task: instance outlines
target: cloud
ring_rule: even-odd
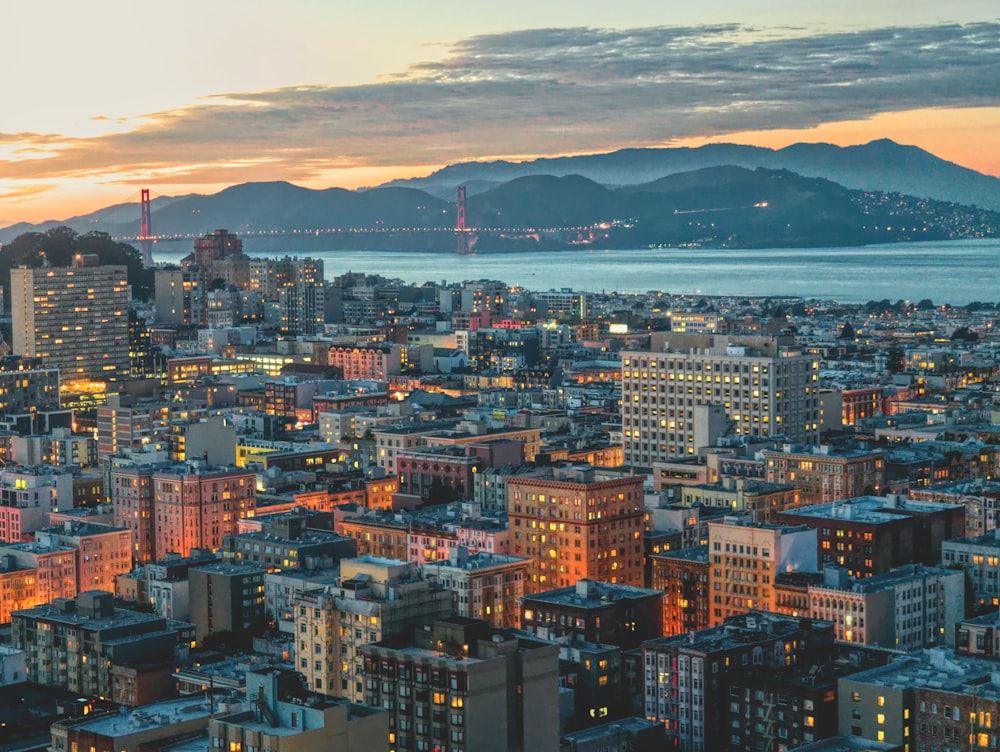
[[[937,107],[990,107],[1000,100],[1000,23],[979,23],[812,34],[790,29],[757,29],[736,25],[626,29],[550,28],[477,36],[459,42],[441,59],[424,62],[372,84],[347,87],[309,86],[219,94],[182,109],[149,114],[134,130],[91,138],[66,139],[48,134],[0,134],[0,145],[32,147],[32,159],[0,159],[0,178],[48,180],[76,176],[182,183],[281,178],[301,182],[343,167],[432,164],[494,156],[559,154],[668,143],[675,139],[774,128],[805,128],[832,121],[861,120],[882,113]]]

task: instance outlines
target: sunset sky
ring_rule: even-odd
[[[468,0],[282,0],[176,0],[167,4],[115,0],[14,0],[0,4],[3,64],[0,74],[0,225],[66,218],[130,199],[143,186],[162,196],[214,192],[231,184],[258,180],[284,180],[311,187],[374,185],[396,177],[421,175],[455,161],[598,152],[630,146],[696,145],[720,140],[777,147],[804,140],[853,145],[884,137],[925,148],[943,158],[1000,176],[1000,13],[996,0],[873,2],[675,0],[511,0],[489,5]]]

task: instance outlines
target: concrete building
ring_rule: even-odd
[[[418,630],[412,640],[384,640],[363,647],[366,704],[391,709],[390,748],[401,750],[441,749],[492,752],[523,752],[558,749],[559,722],[558,701],[559,654],[557,646],[490,629],[484,622],[458,617],[437,621],[426,630]]]
[[[569,587],[581,578],[636,586],[643,585],[643,476],[624,475],[587,466],[543,467],[534,472],[508,477],[508,520],[512,532],[511,553],[528,557],[533,560],[526,592],[533,593],[555,587]]]
[[[857,449],[839,449],[826,446],[807,445],[803,446],[784,445],[779,449],[763,449],[765,477],[768,482],[794,485],[798,492],[798,503],[804,506],[829,503],[844,499],[876,494],[885,489],[885,453],[879,450]]]
[[[943,541],[962,535],[965,529],[965,508],[960,505],[910,500],[900,494],[885,497],[864,496],[831,503],[798,508],[783,513],[778,517],[783,523],[807,525],[817,531],[818,560],[822,564],[833,563],[848,570],[850,576],[861,578],[885,572],[900,565],[911,563],[937,564],[940,560]]]
[[[345,700],[308,691],[303,687],[299,674],[275,667],[266,667],[247,672],[246,691],[249,710],[215,716],[210,722],[206,748],[214,750],[238,750],[276,752],[306,752],[310,750],[336,750],[340,752],[367,752],[386,748],[389,715],[379,709],[353,704]]]
[[[68,546],[76,551],[77,592],[96,590],[115,592],[116,577],[132,570],[131,533],[127,528],[88,522],[67,521],[60,525],[44,528],[36,532],[35,539],[38,544],[45,546]]]
[[[961,568],[969,578],[974,597],[980,607],[1000,607],[1000,536],[995,530],[986,534],[972,538],[961,537],[943,541],[941,545],[941,566]]]
[[[452,615],[452,594],[432,579],[426,578],[415,565],[407,562],[364,556],[341,561],[341,576],[338,585],[300,592],[294,599],[298,670],[305,675],[308,686],[315,691],[333,693],[359,701],[364,699],[363,671],[361,649],[366,644],[397,636],[408,628],[429,625],[436,619]]]
[[[783,434],[795,441],[814,443],[819,439],[818,390],[818,359],[794,351],[792,339],[685,334],[671,332],[652,335],[651,352],[626,351],[622,353],[622,420],[625,464],[650,468],[654,462],[695,454],[700,447],[714,445],[719,437],[733,434],[766,435]]]
[[[60,598],[74,598],[77,594],[78,579],[76,570],[77,552],[71,547],[58,544],[31,541],[0,546],[0,554],[9,570],[30,570],[34,572],[34,583],[29,583],[18,574],[12,582],[11,603],[22,600],[32,592],[27,589],[21,590],[22,595],[18,597],[15,582],[27,587],[33,585],[35,602],[31,605],[42,605],[50,603]]]
[[[141,705],[126,713],[111,711],[87,715],[83,717],[57,721],[51,728],[51,752],[67,752],[89,750],[96,752],[142,752],[153,749],[164,749],[164,745],[182,739],[202,738],[207,743],[206,733],[211,719],[217,713],[231,713],[242,707],[241,701],[228,698],[212,698],[210,702],[193,702],[191,698],[186,697]]]
[[[772,612],[779,611],[774,579],[777,573],[791,571],[817,571],[816,531],[804,525],[767,525],[750,521],[746,516],[740,517],[733,516],[709,522],[709,550],[710,560],[709,583],[711,595],[709,626],[721,625],[726,619],[753,609]]]
[[[523,557],[481,551],[470,554],[467,548],[460,546],[453,549],[448,560],[422,564],[422,572],[435,578],[444,587],[453,593],[454,612],[457,616],[484,620],[494,628],[519,627],[520,601],[525,593],[525,583],[528,576],[529,560]]]
[[[859,580],[849,577],[843,568],[828,564],[823,571],[824,583],[808,587],[809,608],[807,612],[810,617],[830,621],[834,626],[837,639],[846,642],[909,651],[940,645],[954,646],[955,630],[965,613],[965,577],[961,571],[915,564],[902,566],[885,573]]]
[[[219,549],[225,536],[237,534],[239,519],[254,515],[256,490],[253,473],[243,469],[207,466],[202,463],[191,462],[155,472],[151,479],[153,490],[153,538],[156,557],[171,551],[187,556],[192,549]]]
[[[51,411],[60,409],[59,394],[59,384],[60,374],[58,368],[30,368],[22,370],[0,370],[0,415],[18,415],[39,411]]]
[[[159,561],[146,564],[141,570],[145,581],[145,593],[142,599],[149,602],[154,612],[165,618],[183,621],[190,621],[190,591],[189,570],[193,567],[220,562],[218,555],[208,550],[194,549],[187,558],[176,554],[169,554]]]
[[[200,643],[212,633],[225,632],[237,635],[253,629],[263,627],[266,621],[265,606],[264,569],[252,564],[213,563],[190,568],[188,574],[190,593],[190,620],[196,627],[195,639]]]
[[[164,691],[163,681],[168,679],[175,661],[183,657],[193,636],[191,625],[168,621],[156,615],[114,608],[112,592],[88,591],[72,599],[57,599],[52,603],[12,613],[12,644],[28,653],[29,681],[88,696],[103,696],[120,703],[135,705],[158,699]],[[149,682],[139,682],[138,686],[115,685],[114,668],[138,665],[151,667]]]
[[[731,704],[743,698],[743,693],[731,699],[727,684],[730,674],[743,670],[762,673],[798,663],[820,646],[833,643],[832,626],[822,622],[807,623],[794,618],[756,611],[731,617],[724,624],[702,631],[650,640],[642,645],[644,685],[644,714],[647,719],[662,723],[667,747],[689,752],[712,752],[725,749],[741,749],[746,736],[742,712],[729,716]]]
[[[662,552],[651,556],[651,588],[664,592],[663,636],[670,636],[703,629],[709,626],[710,595],[709,582],[709,547],[707,544],[673,551]]]
[[[989,732],[979,721],[978,711],[972,725],[977,735],[972,737],[974,743],[969,744],[968,728],[962,736],[952,737],[951,727],[954,721],[970,721],[971,706],[977,702],[972,686],[984,686],[987,696],[982,709],[989,710],[990,692],[995,663],[956,655],[949,650],[939,647],[903,655],[887,665],[841,677],[838,682],[839,734],[863,737],[902,746],[905,752],[929,752],[932,726],[937,725],[935,736],[940,744],[945,739],[941,735],[945,705],[949,711],[949,740],[955,749],[978,749],[978,731]],[[951,693],[952,699],[946,704],[941,699],[939,692]],[[967,700],[955,704],[955,694],[967,695]],[[957,709],[959,718],[952,717]],[[990,748],[989,738],[984,748]]]
[[[551,640],[579,638],[587,642],[615,645],[625,650],[636,648],[645,640],[661,635],[664,595],[662,591],[582,579],[573,586],[529,594],[522,599],[521,614],[521,628],[541,638]]]
[[[59,368],[62,386],[85,382],[103,382],[127,377],[130,368],[128,317],[129,291],[125,266],[98,265],[98,257],[77,255],[72,267],[15,268],[11,270],[13,350],[15,354],[39,358],[49,367]]]
[[[0,471],[0,542],[14,543],[24,540],[37,530],[48,525],[49,514],[60,509],[69,509],[73,507],[73,472],[70,467],[38,466],[14,466]]]
[[[778,513],[799,505],[795,485],[765,482],[749,479],[728,477],[711,484],[684,485],[680,489],[681,504],[689,506],[700,505],[723,509],[731,513],[748,513],[755,521],[763,523],[776,523]]]

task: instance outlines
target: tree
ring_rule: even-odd
[[[127,267],[127,277],[135,298],[147,301],[152,295],[154,283],[154,270],[143,268],[139,251],[131,245],[115,241],[109,234],[101,232],[91,232],[80,235],[67,226],[58,226],[43,232],[30,232],[22,234],[4,246],[0,258],[0,278],[9,286],[11,269],[20,266],[38,268],[46,264],[59,267],[71,266],[75,254],[97,254],[102,265],[122,265]]]
[[[856,333],[854,328],[850,323],[845,321],[841,329],[839,334],[839,338],[845,340],[851,340],[855,339]]]

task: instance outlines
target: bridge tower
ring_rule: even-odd
[[[154,264],[152,253],[152,249],[153,241],[151,233],[150,189],[146,188],[142,188],[140,192],[141,223],[139,240],[141,244],[142,263],[144,267],[152,267]]]
[[[457,188],[457,210],[456,223],[457,251],[460,255],[469,253],[471,249],[470,239],[466,225],[466,188],[464,185]]]

